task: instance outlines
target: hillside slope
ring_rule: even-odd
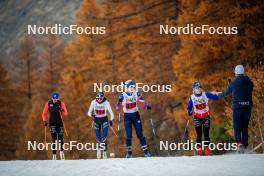
[[[23,33],[23,32],[27,30],[27,26],[28,24],[44,26],[48,23],[56,23],[64,25],[68,25],[73,23],[74,19],[75,11],[80,7],[81,0],[68,1],[66,0],[55,1],[49,0],[39,0],[35,1],[31,0],[22,0],[18,1],[14,0],[0,0],[0,24],[1,22],[0,29],[0,52],[8,56],[13,52],[16,45]],[[66,39],[72,36],[62,36]]]

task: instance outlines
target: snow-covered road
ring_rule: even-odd
[[[144,158],[122,159],[121,158],[101,160],[92,159],[86,160],[76,160],[54,161],[48,160],[22,161],[0,161],[0,175],[3,176],[44,176],[79,176],[83,175],[88,176],[125,176],[129,175],[142,176],[149,176],[147,175],[156,176],[215,176],[213,175],[222,176],[264,176],[264,154],[248,154],[246,155],[233,155],[211,156],[207,157],[203,156],[197,156],[189,157],[185,156],[181,157],[160,157]]]

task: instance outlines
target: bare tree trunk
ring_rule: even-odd
[[[54,75],[53,71],[54,73],[53,68],[53,52],[52,47],[53,46],[49,45],[49,57],[50,71],[50,88],[51,92],[54,91],[54,78],[53,77]]]
[[[34,52],[32,50],[32,44],[30,39],[26,36],[22,42],[22,47],[24,51],[21,51],[25,53],[26,54],[24,54],[22,59],[26,60],[25,61],[26,67],[26,75],[27,92],[28,99],[31,100],[32,96],[32,87],[31,83],[32,85],[31,74],[31,65],[32,53],[30,52]]]
[[[29,53],[27,53],[27,81],[28,93],[28,97],[30,101],[32,97],[31,82],[31,65]]]
[[[115,58],[114,44],[112,39],[110,39],[108,43],[109,49],[110,47],[110,52],[112,53],[110,53],[112,64],[112,78],[114,84],[116,81],[116,64],[115,60],[116,56]],[[112,22],[110,19],[108,22],[110,33],[112,32]]]
[[[177,1],[178,0],[173,0],[174,12],[174,14],[173,19],[176,20],[178,15]]]

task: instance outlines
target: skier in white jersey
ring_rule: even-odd
[[[106,99],[103,92],[98,92],[95,99],[92,101],[87,114],[88,114],[88,116],[92,117],[95,124],[96,137],[96,141],[98,145],[97,155],[97,159],[99,159],[102,157],[101,155],[101,151],[102,149],[98,146],[103,146],[100,144],[104,144],[103,158],[106,159],[107,157],[107,143],[108,131],[108,127],[109,125],[112,126],[112,122],[114,118],[114,115],[109,102]],[[107,111],[110,113],[110,120],[108,124]]]
[[[124,118],[124,123],[126,134],[126,139],[127,151],[126,158],[132,158],[132,125],[135,128],[137,137],[139,140],[145,157],[149,157],[151,156],[148,150],[146,140],[143,134],[141,119],[138,110],[138,102],[146,109],[151,109],[151,107],[147,105],[147,104],[139,92],[136,91],[136,89],[134,81],[130,80],[129,80],[125,82],[125,85],[126,91],[121,94],[118,99],[117,105],[117,109],[119,110],[121,109],[121,105],[123,106]]]

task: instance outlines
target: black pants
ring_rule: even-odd
[[[60,150],[63,151],[63,147],[64,141],[63,143],[64,134],[64,130],[63,125],[52,125],[51,123],[50,127],[50,131],[52,139],[52,153],[55,154],[56,154],[56,140],[59,140],[60,142]]]
[[[238,143],[242,143],[244,147],[247,147],[248,145],[248,126],[251,115],[251,109],[250,107],[246,107],[244,108],[237,108],[233,109],[233,123],[234,133],[235,141]]]
[[[204,135],[204,144],[205,146],[210,144],[210,138],[209,134],[210,126],[210,116],[206,116],[208,117],[202,118],[194,117],[195,128],[197,137],[196,138],[196,143],[201,145],[202,143],[202,135]]]

